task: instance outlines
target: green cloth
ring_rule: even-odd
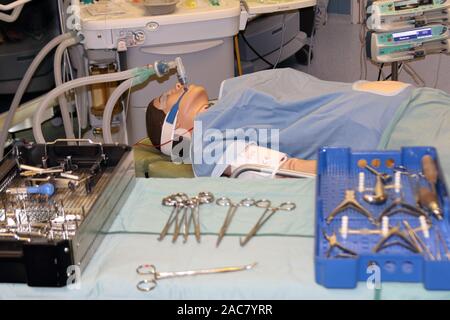
[[[176,164],[170,161],[170,157],[162,154],[159,150],[151,146],[151,141],[147,138],[144,139],[138,144],[133,147],[135,161],[136,175],[138,177],[142,177],[146,176],[158,178],[193,178],[194,176],[191,164]]]
[[[289,212],[283,211],[275,213],[261,229],[259,235],[314,236],[314,193],[315,179],[277,179],[260,183],[250,180],[215,178],[198,178],[196,179],[139,179],[135,188],[124,207],[123,212],[132,211],[133,215],[122,215],[116,221],[111,231],[125,231],[159,233],[163,227],[172,211],[172,207],[165,207],[161,205],[161,199],[171,194],[182,192],[186,193],[191,197],[203,191],[210,191],[217,197],[227,197],[236,202],[248,197],[256,200],[263,199],[270,199],[274,207],[288,201],[294,202],[297,206],[295,210]],[[228,211],[228,207],[221,207],[214,204],[206,204],[201,206],[201,225],[202,233],[217,234]],[[243,235],[251,229],[264,210],[256,207],[238,209],[229,228],[229,233]]]
[[[450,182],[450,95],[442,91],[429,88],[415,89],[412,96],[406,107],[399,110],[400,116],[397,115],[391,126],[391,129],[385,136],[379,147],[383,149],[397,150],[404,146],[433,146],[437,148],[440,161],[447,182]]]

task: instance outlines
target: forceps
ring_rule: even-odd
[[[155,266],[151,264],[147,264],[141,265],[136,269],[137,274],[142,275],[149,275],[150,277],[146,279],[139,281],[137,285],[137,289],[144,292],[148,292],[154,289],[157,285],[157,281],[163,279],[180,277],[187,276],[224,273],[242,271],[249,270],[255,267],[258,263],[252,263],[244,266],[226,267],[210,269],[196,270],[187,271],[171,272],[157,272]]]
[[[219,235],[216,244],[217,248],[220,244],[228,228],[231,223],[231,221],[239,207],[247,207],[254,206],[256,202],[254,199],[246,198],[237,203],[233,203],[230,199],[225,197],[220,197],[222,198],[217,199],[216,204],[220,206],[228,206],[230,207],[228,211],[223,224],[219,232]]]
[[[199,244],[201,239],[200,230],[200,225],[199,208],[201,204],[208,204],[214,201],[214,195],[210,192],[200,192],[198,195],[191,199],[192,203],[191,208],[192,210],[188,225],[187,230],[189,230],[189,227],[192,220],[194,224],[194,230],[196,239]]]
[[[184,239],[183,243],[186,243],[189,235],[190,225],[192,221],[194,224],[194,230],[197,242],[200,242],[200,232],[199,209],[199,205],[204,204],[211,203],[214,199],[214,195],[209,192],[200,192],[197,196],[191,199],[188,198],[183,201],[184,210],[180,220],[176,219],[175,225],[175,229],[173,237],[172,242],[176,242],[177,239],[180,233],[181,226],[183,225],[184,229]],[[190,216],[188,211],[190,208]]]
[[[240,246],[244,246],[258,231],[276,212],[280,210],[287,211],[293,211],[296,207],[295,203],[291,202],[285,202],[281,204],[277,207],[272,207],[270,200],[263,199],[255,202],[255,206],[260,208],[264,208],[266,209],[259,219],[255,225],[246,236],[244,240],[240,239]]]
[[[167,234],[171,226],[175,221],[176,220],[178,220],[178,216],[179,212],[183,209],[184,205],[184,201],[188,200],[189,198],[186,194],[182,193],[178,193],[173,196],[170,196],[163,199],[162,204],[166,206],[172,206],[174,207],[165,225],[162,230],[158,239],[160,241],[162,241]]]
[[[177,240],[181,230],[181,227],[184,223],[184,236],[185,242],[187,241],[188,233],[188,209],[191,209],[191,212],[193,207],[193,202],[189,199],[184,201],[183,201],[182,205],[183,209],[183,213],[180,220],[179,218],[178,220],[178,215],[175,216],[175,229],[173,235],[172,241],[174,244]]]

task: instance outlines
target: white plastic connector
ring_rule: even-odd
[[[389,231],[389,217],[385,216],[382,219],[382,225],[381,232],[384,238],[385,237],[388,235]]]
[[[178,77],[179,82],[186,88],[187,88],[187,76],[186,71],[182,62],[182,60],[180,57],[176,57],[175,60]]]
[[[347,215],[343,215],[341,221],[341,234],[343,239],[347,239],[348,233],[348,231],[349,219]]]
[[[400,171],[396,171],[395,173],[394,182],[394,187],[395,193],[400,193],[401,187],[402,187],[401,180],[401,173]]]
[[[419,219],[421,227],[423,234],[426,239],[430,238],[429,228],[425,218],[424,216],[420,216]]]
[[[365,174],[364,172],[360,172],[359,175],[358,188],[358,192],[363,193],[365,190]]]

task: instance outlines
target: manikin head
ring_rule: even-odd
[[[207,109],[209,105],[208,98],[205,88],[195,85],[190,85],[186,91],[182,85],[178,83],[173,89],[166,92],[159,97],[152,100],[149,105],[146,112],[146,116],[147,132],[152,144],[158,147],[161,146],[164,153],[164,145],[175,138],[172,136],[168,136],[169,128],[172,124],[171,132],[177,131],[178,133],[183,132],[182,136],[190,136],[189,131],[194,127],[194,120],[197,114]],[[178,102],[178,112],[175,112],[175,107]],[[171,124],[171,118],[173,123]]]

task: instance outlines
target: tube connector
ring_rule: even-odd
[[[173,61],[168,62],[164,61],[156,61],[153,66],[154,69],[157,76],[161,78],[162,77],[168,74],[172,69],[176,69],[177,73],[177,77],[180,84],[187,89],[187,77],[186,72],[184,66],[180,57],[178,57]]]
[[[175,60],[178,78],[179,83],[187,90],[187,75],[184,66],[180,57],[177,57]]]
[[[170,66],[170,63],[163,61],[156,61],[153,66],[155,73],[159,78],[163,77],[168,74],[173,67]]]

